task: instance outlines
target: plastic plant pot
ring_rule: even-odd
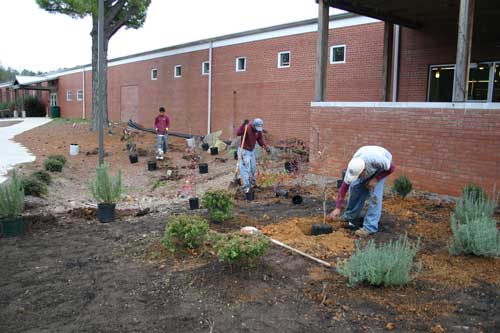
[[[208,164],[206,163],[200,163],[199,166],[199,172],[200,174],[204,174],[208,173]]]
[[[189,206],[191,210],[199,209],[199,199],[196,197],[192,197],[194,198],[189,198]]]
[[[156,161],[148,161],[148,171],[155,171],[157,169],[157,165]]]
[[[210,150],[211,155],[218,155],[218,147],[211,147]]]
[[[288,198],[289,195],[288,190],[287,190],[283,188],[280,188],[276,190],[276,197],[281,197]]]
[[[234,151],[234,160],[238,160],[238,152],[236,151]]]
[[[12,217],[0,219],[0,236],[7,237],[11,237],[20,236],[24,235],[25,231],[25,226],[21,215],[16,217]]]
[[[316,235],[329,234],[333,232],[333,229],[331,225],[322,223],[320,224],[313,224],[312,227],[311,231],[311,235]]]
[[[70,154],[71,156],[75,156],[78,155],[79,151],[79,145],[77,144],[70,144]]]
[[[129,157],[130,163],[133,164],[138,162],[138,155],[136,154],[130,154]]]
[[[255,193],[252,191],[248,191],[250,192],[246,192],[245,195],[245,199],[248,201],[253,201],[255,198]]]
[[[292,203],[296,205],[302,204],[303,200],[302,196],[298,195],[296,195],[292,197]]]
[[[97,210],[98,220],[102,223],[106,223],[113,222],[115,219],[115,212],[116,204],[113,204],[102,203],[98,204],[98,212]]]
[[[201,145],[203,151],[208,151],[209,147],[209,144],[207,143],[203,143],[202,146]]]

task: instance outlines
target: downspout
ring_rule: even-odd
[[[85,119],[86,117],[86,113],[85,106],[86,108],[85,100],[86,96],[85,95],[85,66],[83,66],[82,75],[83,73],[83,86],[82,90],[83,96],[83,106],[82,119]]]
[[[212,93],[211,89],[212,83],[212,51],[213,43],[214,42],[210,41],[209,46],[209,64],[208,85],[208,111],[207,132],[208,135],[211,131],[211,105]]]
[[[398,90],[399,67],[399,58],[400,36],[400,27],[399,25],[395,25],[394,34],[394,53],[393,60],[394,58],[393,69],[392,92],[392,102],[397,102]]]

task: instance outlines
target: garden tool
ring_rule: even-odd
[[[245,124],[244,134],[243,134],[240,146],[239,154],[238,155],[238,159],[236,165],[235,173],[234,178],[231,182],[230,185],[230,187],[237,187],[241,185],[241,180],[242,179],[238,178],[238,174],[240,162],[242,155],[243,148],[245,140],[248,127],[248,123],[246,126]]]

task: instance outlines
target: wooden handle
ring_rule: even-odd
[[[248,125],[249,124],[245,125],[244,133],[242,138],[240,148],[240,152],[238,154],[238,158],[236,166],[235,175],[238,172],[240,160],[242,155],[242,152],[246,136]]]

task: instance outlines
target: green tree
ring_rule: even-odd
[[[52,13],[62,13],[76,19],[83,18],[87,16],[92,16],[92,28],[90,34],[92,38],[92,118],[91,125],[93,131],[96,127],[97,93],[97,75],[98,41],[97,35],[98,27],[98,0],[35,0],[40,7],[45,10]],[[150,4],[151,0],[104,0],[104,51],[105,59],[107,59],[108,44],[113,35],[122,27],[137,29],[141,27],[144,23],[146,18],[147,10]],[[107,94],[107,60],[104,63],[104,85],[104,122],[108,123]]]

